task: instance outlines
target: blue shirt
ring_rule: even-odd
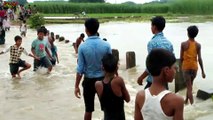
[[[148,43],[147,47],[148,53],[150,53],[152,49],[157,48],[162,48],[167,50],[173,53],[174,49],[173,51],[173,46],[171,42],[165,37],[164,38],[164,34],[162,32],[158,32],[160,33],[155,34],[152,38]],[[152,83],[152,77],[149,73],[147,80],[147,81]],[[148,70],[147,71],[148,73]]]
[[[94,78],[103,77],[104,75],[102,68],[102,61],[101,61],[104,55],[108,53],[112,53],[110,45],[108,42],[104,41],[97,36],[89,36],[85,41],[84,43],[80,44],[79,48],[78,49],[78,58],[77,73],[82,74],[84,74],[85,77],[90,78]]]

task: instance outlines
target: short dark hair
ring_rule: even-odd
[[[102,64],[103,66],[105,71],[111,73],[115,72],[117,70],[118,60],[114,55],[110,54],[106,54],[102,59]]]
[[[199,31],[198,27],[194,25],[193,26],[189,26],[187,29],[189,39],[190,38],[195,38],[197,35]]]
[[[39,34],[41,32],[45,34],[45,29],[41,27],[37,29],[37,34]]]
[[[44,26],[39,27],[42,29],[43,29],[45,36],[48,32],[48,31],[46,27]]]
[[[151,23],[153,26],[157,26],[156,27],[159,31],[163,31],[165,27],[166,21],[164,17],[160,16],[156,16],[151,19]]]
[[[18,35],[14,37],[15,42],[19,41],[17,40],[22,40],[22,37]]]
[[[85,36],[83,32],[82,34],[81,32],[80,37],[83,37],[84,39]]]
[[[107,41],[107,39],[105,38],[102,39],[105,41]]]
[[[162,68],[167,67],[171,67],[176,61],[176,59],[173,53],[165,49],[161,48],[155,48],[157,49],[153,49],[148,55],[146,61],[146,66],[148,70],[152,76],[156,76],[160,75]]]
[[[90,18],[86,20],[84,25],[85,25],[86,28],[91,35],[95,35],[97,32],[99,28],[99,23],[97,19],[93,18]]]

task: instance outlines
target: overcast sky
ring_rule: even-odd
[[[131,1],[137,3],[143,3],[152,1],[154,0],[106,0],[106,2],[115,3],[122,3],[127,1]],[[39,1],[46,1],[44,0],[27,0],[28,2]]]

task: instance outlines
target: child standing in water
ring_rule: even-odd
[[[10,61],[9,63],[10,67],[10,71],[13,78],[17,77],[15,76],[18,75],[18,78],[21,78],[20,75],[21,72],[30,68],[31,66],[30,64],[21,59],[20,58],[20,57],[22,53],[22,52],[28,56],[30,56],[36,59],[39,59],[31,54],[27,53],[27,52],[22,46],[21,48],[22,38],[19,36],[15,36],[14,41],[15,39],[15,45],[11,46],[7,49],[1,52],[0,53],[1,54],[6,53],[10,51]],[[20,70],[19,71],[19,67],[24,67]]]
[[[0,45],[5,44],[5,31],[3,27],[3,23],[1,21],[0,24]]]
[[[127,103],[128,102],[130,101],[130,97],[125,85],[123,78],[120,77],[115,74],[117,74],[118,64],[118,59],[111,54],[107,54],[103,57],[102,62],[103,68],[105,72],[105,76],[103,80],[102,81],[98,81],[95,83],[95,87],[101,104],[101,108],[104,112],[104,120],[125,120],[124,103],[124,99]]]
[[[78,48],[82,41],[83,43],[84,41],[84,37],[85,37],[84,33],[81,33],[79,37],[77,38],[75,46],[74,46],[76,54],[78,53]]]
[[[177,68],[175,63],[176,61],[174,54],[169,51],[162,48],[154,48],[148,55],[146,61],[146,66],[153,78],[153,81],[150,87],[144,90],[139,91],[137,94],[135,101],[135,120],[183,120],[183,116],[184,100],[182,97],[175,94],[168,90],[166,90],[166,88],[165,84],[167,83],[171,83],[173,80],[175,76],[176,70]]]
[[[24,19],[22,24],[21,22],[20,28],[21,36],[27,37],[26,36],[27,28],[26,21]]]
[[[40,27],[37,31],[37,37],[32,43],[31,47],[31,51],[33,54],[33,55],[38,57],[40,59],[38,60],[39,59],[34,59],[34,70],[35,72],[38,68],[38,67],[42,66],[41,67],[49,68],[48,69],[47,73],[50,73],[52,70],[52,62],[51,64],[50,59],[52,59],[52,56],[51,56],[47,47],[47,42],[45,41],[44,40],[45,29],[41,27],[41,29]]]
[[[192,93],[193,82],[197,74],[198,66],[197,62],[199,62],[200,68],[201,68],[202,76],[204,79],[206,76],[203,67],[203,63],[201,55],[201,47],[200,43],[199,43],[194,39],[197,35],[199,31],[197,27],[198,26],[189,26],[187,29],[189,39],[186,41],[181,43],[180,58],[182,66],[183,76],[186,82],[187,89],[185,103],[188,103],[188,99],[192,105],[194,101]]]
[[[52,59],[51,60],[52,65],[54,66],[56,63],[56,61],[58,65],[59,64],[59,60],[57,50],[56,44],[55,46],[54,42],[55,40],[54,36],[49,36],[49,42],[51,46]]]

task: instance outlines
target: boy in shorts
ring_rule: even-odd
[[[199,43],[194,39],[197,35],[199,31],[197,27],[198,26],[189,26],[187,29],[188,34],[188,38],[190,38],[186,41],[181,43],[181,47],[180,56],[181,64],[182,66],[183,76],[186,82],[187,90],[185,102],[187,104],[189,100],[192,105],[194,101],[193,99],[192,90],[193,82],[196,76],[198,68],[198,63],[197,65],[198,61],[201,69],[203,79],[204,78],[206,77],[203,66],[203,63],[201,55],[201,47],[200,43]]]
[[[15,39],[15,45],[11,46],[7,49],[1,52],[0,53],[1,54],[2,54],[6,53],[10,51],[10,61],[9,63],[10,67],[10,71],[13,78],[15,78],[17,74],[17,78],[21,78],[20,75],[21,72],[30,68],[31,66],[30,64],[21,59],[20,58],[20,57],[22,53],[22,51],[25,55],[30,56],[36,59],[39,59],[33,55],[28,53],[22,46],[21,48],[22,38],[19,36],[15,36],[14,41]],[[23,68],[19,70],[19,67],[23,67]]]
[[[48,42],[44,41],[44,34],[45,30],[43,28],[39,28],[37,31],[37,37],[38,35],[37,39],[35,39],[32,43],[31,52],[32,50],[33,55],[39,58],[40,59],[34,59],[34,70],[35,72],[38,68],[38,67],[42,66],[41,67],[49,68],[48,69],[47,73],[50,73],[52,69],[52,65],[50,61],[51,58],[52,60],[52,56],[51,56],[49,51],[47,47],[47,43]],[[48,54],[49,58],[47,56]]]

